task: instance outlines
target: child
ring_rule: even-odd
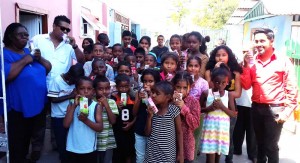
[[[94,92],[92,80],[87,77],[81,77],[77,82],[75,86],[77,94],[74,103],[70,103],[67,109],[67,112],[64,121],[64,127],[69,129],[67,139],[67,144],[66,149],[68,152],[68,159],[70,163],[91,162],[96,162],[97,160],[96,145],[97,141],[96,132],[101,132],[103,128],[102,115],[102,108],[96,102],[92,100]],[[84,97],[88,98],[88,114],[81,112],[80,99],[80,98]]]
[[[147,69],[143,71],[141,79],[143,84],[143,89],[136,93],[135,99],[135,103],[133,109],[133,115],[136,116],[135,135],[135,143],[136,157],[136,161],[137,163],[141,163],[144,161],[146,148],[147,140],[147,138],[144,132],[145,130],[146,121],[147,117],[147,111],[146,113],[147,106],[145,100],[148,100],[148,98],[151,94],[151,89],[154,85],[156,83],[160,81],[160,76],[158,71],[151,69]]]
[[[187,72],[191,74],[193,77],[194,82],[192,86],[189,94],[195,98],[200,102],[200,105],[201,107],[205,107],[205,103],[207,98],[208,90],[209,89],[208,82],[205,80],[200,76],[201,66],[201,60],[200,58],[196,56],[191,56],[193,57],[188,58],[187,63]],[[200,126],[194,131],[195,141],[196,142],[195,147],[195,158],[196,160],[198,150],[199,142],[201,142],[200,139],[202,128],[203,121],[204,117],[204,114],[201,114],[200,122]]]
[[[94,86],[96,93],[96,98],[98,103],[102,108],[103,112],[102,113],[103,128],[102,132],[97,133],[97,145],[98,157],[99,163],[109,163],[112,161],[113,149],[116,148],[116,144],[113,130],[112,125],[114,125],[116,121],[116,118],[119,114],[117,106],[115,101],[111,99],[108,99],[108,98],[110,94],[111,87],[110,86],[110,82],[106,77],[102,76],[97,76],[94,81]]]
[[[118,44],[114,44],[112,48],[112,52],[114,65],[116,65],[118,62],[118,57],[122,55],[124,51],[123,52],[123,48],[121,44],[117,43]]]
[[[91,45],[95,44],[94,43],[93,39],[89,38],[84,38],[83,42],[82,43],[82,47],[83,49],[88,46]]]
[[[107,69],[107,68],[105,63],[106,62],[101,59],[95,58],[92,63],[92,71],[90,75],[89,76],[90,79],[94,80],[96,77],[97,76],[105,76]]]
[[[163,80],[171,81],[175,74],[175,73],[178,68],[177,66],[178,66],[179,59],[177,54],[170,52],[166,53],[162,56],[162,66],[161,68],[162,72],[160,73],[162,81]]]
[[[141,47],[139,47],[135,50],[134,54],[136,57],[136,63],[137,61],[136,67],[139,74],[141,74],[144,69],[145,54],[145,50]]]
[[[157,58],[155,53],[151,52],[149,52],[145,57],[145,66],[146,64],[148,68],[153,68],[151,69],[156,68],[157,62]]]
[[[149,49],[151,45],[151,38],[148,36],[144,36],[140,39],[139,43],[139,47],[142,47],[145,51],[147,54],[149,51]]]
[[[99,43],[95,43],[93,46],[93,59],[98,58],[98,59],[102,59],[103,61],[104,57],[104,47],[103,45]],[[84,64],[85,76],[89,77],[92,71],[92,61],[89,61]],[[106,74],[105,75],[110,81],[114,81],[114,75],[112,67],[110,65],[106,64],[107,68]]]
[[[113,62],[112,61],[113,57],[112,52],[112,47],[108,47],[106,48],[105,49],[105,53],[104,57],[107,64],[112,65]]]
[[[114,151],[113,158],[113,162],[118,163],[125,163],[125,162],[129,163],[134,160],[135,156],[134,143],[134,127],[135,119],[132,114],[132,112],[134,101],[129,95],[130,89],[130,77],[124,74],[119,74],[116,78],[116,82],[117,94],[113,95],[113,97],[115,100],[118,106],[119,111],[119,115],[116,122],[114,126],[113,125],[117,146],[117,147]],[[126,99],[122,99],[123,94],[125,94]]]
[[[200,75],[203,79],[204,77],[206,65],[208,61],[208,56],[200,52],[200,47],[202,43],[203,37],[199,32],[194,31],[190,33],[188,37],[189,47],[189,52],[188,57],[195,56],[199,57],[201,60],[201,68]]]
[[[171,36],[170,40],[170,44],[171,50],[177,54],[179,56],[181,56],[182,52],[181,51],[181,44],[182,46],[181,41],[181,37],[179,35],[175,34]]]
[[[67,158],[66,155],[66,145],[67,133],[67,129],[63,127],[63,122],[70,99],[74,99],[77,93],[74,88],[75,88],[75,84],[78,79],[84,75],[83,65],[79,63],[76,64],[72,66],[71,66],[68,72],[64,74],[60,75],[56,77],[50,82],[48,90],[49,90],[48,95],[50,99],[51,103],[51,124],[52,128],[55,138],[56,144],[58,149],[59,157],[62,162],[65,162]]]
[[[202,137],[201,142],[201,149],[202,153],[206,153],[206,162],[210,163],[214,163],[219,162],[220,156],[222,154],[227,155],[229,151],[230,135],[230,117],[236,117],[234,98],[231,92],[226,91],[225,88],[229,81],[230,76],[230,72],[224,64],[221,64],[220,67],[214,69],[211,76],[214,86],[212,89],[209,89],[206,105],[206,108],[203,108],[202,111],[207,113],[204,120]]]
[[[133,89],[131,90],[138,88],[141,84],[139,76],[138,78],[138,82],[135,80],[132,74],[132,71],[130,63],[123,61],[119,63],[117,67],[117,72],[118,76],[120,74],[124,74],[130,77],[130,87]],[[134,97],[135,93],[134,94],[130,94]]]
[[[93,45],[88,45],[86,46],[85,46],[83,51],[85,58],[86,63],[88,61],[92,61],[93,59]]]
[[[189,163],[194,161],[195,146],[194,131],[199,126],[200,122],[200,111],[201,109],[198,100],[192,96],[188,95],[191,87],[193,83],[193,79],[192,78],[187,72],[183,71],[176,73],[172,81],[173,85],[174,85],[175,91],[173,98],[174,102],[175,105],[180,108],[181,122],[183,134],[184,153],[184,157],[185,163]]]
[[[148,113],[147,118],[145,130],[145,135],[150,136],[148,139],[145,160],[144,162],[150,163],[155,162],[178,162],[183,163],[183,138],[181,124],[180,113],[180,109],[176,106],[170,103],[172,100],[174,90],[172,85],[166,81],[162,81],[155,84],[151,89],[152,93],[151,97],[158,110],[158,112],[154,115],[154,107],[148,107],[147,110]]]
[[[130,45],[131,43],[132,37],[132,33],[130,31],[126,30],[124,31],[123,31],[122,35],[122,39],[124,50],[125,48],[129,48],[133,51],[131,52],[134,52],[136,48],[135,47]]]

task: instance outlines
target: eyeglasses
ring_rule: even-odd
[[[58,25],[60,27],[61,31],[66,31],[68,34],[71,30],[72,29],[68,28]]]
[[[27,37],[29,37],[29,34],[26,32],[21,32],[16,34],[17,36],[22,38]]]

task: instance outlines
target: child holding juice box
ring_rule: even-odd
[[[67,163],[68,162],[72,163],[77,162],[96,162],[97,160],[96,145],[97,141],[96,132],[101,132],[103,128],[102,115],[102,108],[96,102],[92,100],[94,92],[93,83],[91,79],[87,77],[81,77],[77,82],[75,86],[77,94],[74,103],[70,103],[67,109],[66,115],[64,119],[64,127],[69,129],[67,137],[67,143],[66,147],[68,159]]]
[[[135,119],[132,113],[134,102],[134,98],[129,97],[130,87],[130,79],[128,75],[123,74],[119,74],[115,79],[116,83],[117,94],[113,95],[113,99],[115,100],[118,106],[119,114],[119,115],[116,120],[116,122],[113,126],[117,147],[118,148],[114,149],[113,156],[113,162],[118,163],[130,162],[134,160],[135,159],[134,140],[134,127]]]
[[[162,80],[171,81],[175,74],[176,70],[178,70],[178,68],[179,58],[177,54],[170,52],[166,52],[162,57],[162,64],[161,68],[162,72],[160,73],[161,77]]]

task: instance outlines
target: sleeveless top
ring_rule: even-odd
[[[66,150],[74,153],[83,154],[90,153],[96,150],[97,136],[95,131],[85,124],[78,119],[79,113],[80,115],[80,110],[79,106],[77,106],[74,113],[73,118],[73,122],[72,122],[68,132]],[[93,122],[96,122],[95,117],[95,112],[97,104],[97,102],[93,101],[92,102],[89,106],[89,113],[87,118]]]

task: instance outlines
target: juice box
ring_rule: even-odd
[[[123,101],[123,105],[126,106],[127,104],[127,94],[125,93],[121,93],[121,101]]]
[[[142,67],[141,66],[141,63],[137,63],[136,66],[138,68]]]
[[[131,67],[132,73],[132,74],[136,74],[136,67]]]
[[[79,102],[80,108],[80,112],[85,114],[89,114],[88,103],[88,98],[84,97],[80,97]]]
[[[155,114],[159,111],[158,110],[151,97],[149,97],[148,100],[149,105],[153,107],[154,107],[153,110]]]
[[[221,100],[221,97],[219,91],[215,92],[213,92],[214,98],[216,100]]]
[[[148,69],[150,66],[149,65],[145,65],[144,69]]]

